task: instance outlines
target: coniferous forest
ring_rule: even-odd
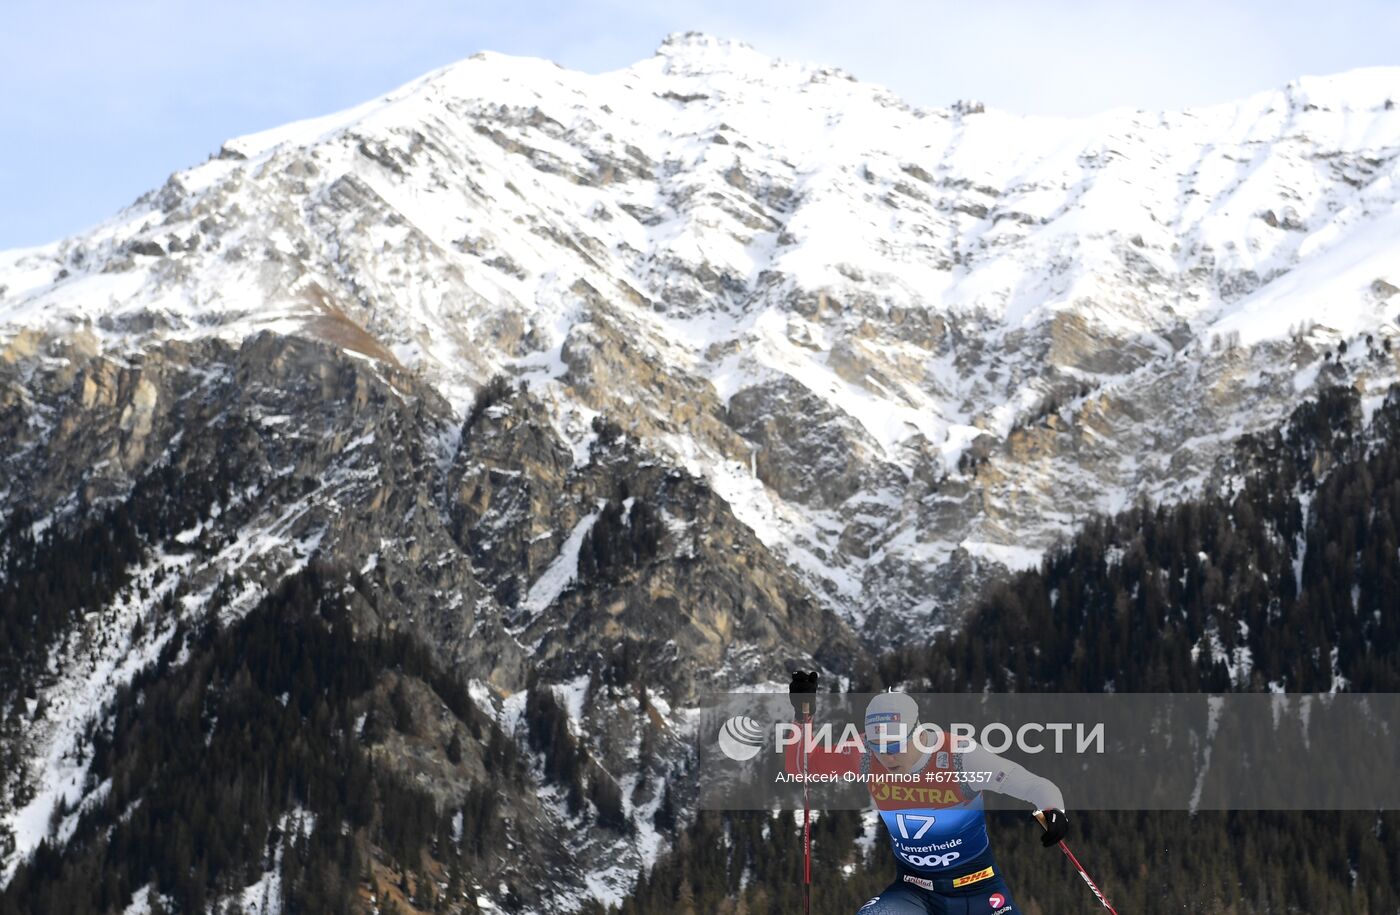
[[[243,911],[250,884],[289,912],[475,912],[484,862],[506,854],[507,796],[529,790],[531,757],[571,811],[596,810],[598,828],[631,838],[620,788],[570,731],[566,714],[548,690],[532,690],[514,738],[476,707],[460,677],[437,666],[429,649],[407,633],[364,625],[353,604],[373,600],[373,585],[353,571],[312,564],[235,622],[222,622],[214,599],[204,620],[180,625],[155,662],[116,697],[83,740],[94,804],[53,814],[66,843],[41,845],[0,895],[0,915],[122,912],[141,888],[154,889],[151,911]],[[1118,516],[1095,519],[1031,570],[994,587],[963,628],[881,657],[874,680],[852,684],[861,691],[897,684],[918,691],[1392,691],[1400,687],[1400,389],[1366,415],[1356,391],[1335,386],[1275,430],[1244,438],[1215,491],[1176,506],[1137,505]],[[1121,912],[1400,912],[1400,817],[1388,812],[1073,813],[1070,842]],[[615,910],[624,913],[788,913],[801,910],[801,832],[793,814],[688,813],[668,797],[653,821],[670,847]],[[54,549],[56,533],[34,542],[21,518],[7,534],[3,588],[5,689],[14,697],[42,658],[31,648],[118,588],[141,539],[184,527],[190,518],[164,519],[156,497],[141,494]],[[832,811],[814,825],[814,912],[847,914],[884,886],[893,872],[889,853],[858,813]],[[995,851],[1025,912],[1093,912],[1098,906],[1057,851],[1042,849],[1028,816],[990,813]],[[409,738],[443,744],[432,749],[473,783],[464,800],[450,804],[378,763],[375,747]],[[604,514],[583,553],[600,576],[615,564],[607,532],[622,522]],[[609,688],[645,695],[635,667]],[[526,887],[509,886],[506,908],[526,909]],[[448,722],[441,730],[427,728],[425,709],[441,707]],[[1225,660],[1241,647],[1251,660],[1233,674]],[[194,501],[194,517],[233,476]],[[654,546],[629,540],[630,556],[650,556]],[[20,616],[21,595],[38,596],[31,616]],[[281,880],[257,884],[273,868]]]
[[[205,911],[211,902],[252,884],[274,860],[282,865],[279,893],[286,912],[353,911],[373,892],[384,912],[433,905],[442,882],[458,901],[475,863],[493,847],[500,827],[496,792],[482,785],[455,809],[441,809],[423,791],[377,769],[367,750],[384,737],[375,728],[413,730],[413,712],[401,697],[408,677],[432,690],[503,781],[523,784],[524,772],[513,745],[473,704],[460,684],[439,672],[422,646],[405,636],[380,632],[357,638],[352,632],[339,577],[315,567],[290,579],[252,613],[225,631],[213,617],[197,631],[180,631],[165,647],[157,663],[116,698],[109,722],[89,735],[92,785],[111,784],[99,805],[86,812],[62,852],[44,844],[0,896],[0,912],[73,913],[121,911],[133,892],[149,884],[179,912]],[[382,698],[374,694],[387,673],[399,684]]]

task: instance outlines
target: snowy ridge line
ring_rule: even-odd
[[[700,132],[708,127],[708,108],[700,106],[696,115],[667,105],[660,109],[652,93],[646,93],[644,87],[699,83],[718,91],[721,98],[738,103],[741,124],[729,129],[757,139],[763,138],[773,160],[790,161],[791,169],[799,175],[842,173],[829,159],[812,159],[818,149],[826,156],[873,151],[905,164],[941,160],[930,152],[946,150],[945,167],[952,172],[966,164],[960,160],[973,153],[980,164],[979,180],[972,185],[996,190],[1000,186],[1033,189],[1019,192],[1023,200],[1015,205],[1014,212],[1024,212],[1028,201],[1036,200],[1057,183],[1048,178],[1071,163],[1065,154],[1071,149],[1112,149],[1111,163],[1126,168],[1132,161],[1126,149],[1154,148],[1147,135],[1150,131],[1200,134],[1207,130],[1229,137],[1228,143],[1218,143],[1220,153],[1228,157],[1233,149],[1263,142],[1286,142],[1287,131],[1301,129],[1307,119],[1294,109],[1307,106],[1345,113],[1340,119],[1322,114],[1310,114],[1318,131],[1307,135],[1308,141],[1324,148],[1330,145],[1380,152],[1400,148],[1400,132],[1382,104],[1400,85],[1399,71],[1383,70],[1367,71],[1300,83],[1310,88],[1308,92],[1265,93],[1241,103],[1179,115],[1165,114],[1151,120],[1119,113],[1061,122],[1050,119],[1016,119],[994,112],[958,119],[955,131],[943,139],[940,133],[955,129],[942,118],[918,118],[906,109],[884,110],[870,105],[881,97],[880,90],[860,83],[814,88],[810,81],[819,71],[766,60],[750,50],[741,52],[734,45],[719,53],[725,42],[674,41],[661,56],[617,74],[596,75],[550,72],[542,62],[513,60],[493,55],[483,55],[425,76],[376,101],[324,118],[292,125],[225,144],[231,152],[253,153],[256,157],[245,162],[217,159],[178,175],[181,192],[198,197],[210,195],[236,176],[240,182],[269,169],[278,158],[309,150],[323,154],[338,149],[341,144],[398,132],[417,115],[437,116],[443,109],[468,111],[484,118],[491,107],[514,104],[531,111],[542,111],[542,105],[581,117],[590,104],[606,104],[616,112],[619,125],[634,129],[659,114],[662,122],[675,121],[680,129],[671,133],[680,149],[700,158],[696,168],[702,175],[719,167],[709,161],[713,153],[696,146]],[[1171,223],[1207,234],[1218,233],[1211,220],[1227,215],[1235,219],[1250,207],[1236,202],[1214,210],[1204,203],[1190,198],[1223,188],[1268,202],[1269,181],[1288,182],[1301,179],[1296,163],[1274,163],[1269,153],[1247,157],[1252,167],[1245,179],[1225,169],[1218,178],[1197,158],[1190,189],[1194,194],[1174,201],[1183,215]],[[656,256],[677,255],[680,250],[704,251],[712,259],[715,244],[723,240],[723,235],[699,234],[693,222],[699,213],[677,213],[677,221],[669,236],[648,228],[640,236],[625,231],[613,233],[614,256],[622,260],[616,245],[626,238],[632,248],[645,237]],[[806,282],[803,271],[788,268],[809,262],[840,263],[826,256],[827,239],[807,238],[804,243],[780,254],[776,247],[769,253],[776,261],[753,265],[745,274],[756,276],[764,270],[776,268],[791,277],[801,289],[845,286],[828,275],[809,277],[816,282]],[[543,199],[557,198],[558,212],[552,206],[534,207],[537,217],[555,227],[573,228],[575,207],[605,203],[595,194],[547,186],[534,179],[534,191],[549,193]],[[38,268],[33,258],[47,249],[29,249],[0,258],[0,274],[14,279],[5,297],[12,299],[27,288],[37,293],[43,286],[29,284],[24,278],[35,279]],[[423,206],[417,196],[378,180],[378,170],[361,158],[346,160],[347,174],[365,175],[385,199],[406,215]],[[408,222],[420,233],[433,238],[443,251],[451,248],[450,240],[441,233],[462,224],[463,220],[446,218],[441,210],[434,209],[431,216],[409,217]],[[794,94],[801,100],[798,114],[764,130],[764,119],[770,116],[778,98]],[[1142,205],[1143,212],[1151,212],[1161,200],[1137,192],[1115,207],[1111,216],[1127,211],[1135,225],[1143,221],[1131,206]],[[521,169],[509,161],[509,154],[488,143],[475,158],[479,161],[495,159],[502,176],[519,177]],[[1241,120],[1240,113],[1253,107],[1269,111],[1279,110],[1280,103],[1289,117],[1258,116],[1250,133],[1230,136]],[[508,242],[517,261],[524,252],[513,248],[519,244],[539,251],[531,260],[540,265],[550,262],[551,253],[541,249],[537,238],[527,236]],[[1092,226],[1074,226],[1076,236],[1090,237],[1112,234],[1113,221],[1095,221]],[[996,234],[995,221],[991,213],[983,221],[969,224],[979,241]],[[127,224],[96,229],[93,241],[114,243]],[[1041,177],[1026,167],[1041,148],[1053,150],[1048,161],[1036,163],[1051,172]],[[1178,139],[1166,148],[1177,158],[1194,149],[1194,137]],[[716,55],[727,61],[742,60],[746,69],[740,74],[725,73],[715,65]],[[1261,276],[1276,272],[1272,261],[1250,262],[1246,268]],[[1308,100],[1314,95],[1343,99],[1350,103],[1336,108]],[[584,86],[585,106],[566,97],[575,83]],[[158,211],[132,214],[129,222],[147,226]],[[1209,244],[1210,249],[1240,249],[1237,239],[1222,236],[1221,244]],[[1297,246],[1302,254],[1328,247],[1327,238],[1321,238],[1311,246]],[[826,182],[818,182],[812,192],[826,198],[835,190]],[[1154,190],[1180,195],[1179,187],[1153,182]],[[172,314],[187,309],[173,299],[161,302]],[[645,276],[635,274],[628,279],[638,288],[650,286]],[[1041,220],[1062,213],[1060,207],[1041,208]],[[1137,177],[1150,177],[1159,165],[1149,163]],[[849,134],[850,121],[862,126],[859,140]],[[531,137],[543,147],[557,142],[544,135]],[[872,262],[887,267],[899,261],[877,256]],[[1248,302],[1240,307],[1251,314],[1259,309],[1259,302]],[[1355,225],[1355,212],[1343,207],[1343,218]],[[1362,104],[1354,103],[1343,93],[1353,93],[1368,100]],[[897,126],[901,132],[916,126],[912,138],[904,138],[893,129]],[[918,287],[940,290],[947,284],[941,279],[931,287],[920,283]],[[1008,325],[1018,324],[1014,310],[1005,313]],[[1097,164],[1088,170],[1090,178],[1107,168]],[[1115,193],[1121,191],[1130,181],[1113,181]],[[1100,316],[1108,319],[1123,312],[1111,308]],[[1376,125],[1354,123],[1362,117],[1375,118]],[[967,304],[982,309],[980,293]],[[844,202],[848,188],[840,187],[836,197]],[[1012,212],[1012,203],[1001,201],[997,207]],[[22,295],[10,309],[12,313],[28,297]],[[967,151],[950,138],[963,136]],[[1081,202],[1086,194],[1076,190],[1071,197]],[[717,185],[724,192],[737,193],[725,183]],[[925,295],[928,300],[946,299],[942,294]],[[999,155],[986,155],[1001,146],[1007,150]],[[844,138],[833,147],[828,141],[834,136]],[[1251,239],[1251,248],[1259,248],[1260,237]],[[1062,300],[1068,304],[1073,297],[1067,289]],[[292,294],[298,286],[292,282],[285,291]],[[1225,332],[1235,329],[1229,323],[1219,326]],[[1114,138],[1110,143],[1096,139],[1104,135]],[[34,268],[27,271],[19,269],[21,262]],[[975,278],[980,271],[969,271],[967,279]],[[520,292],[529,292],[529,284],[521,284]],[[839,128],[825,126],[834,118]],[[563,152],[574,153],[573,147],[563,146]],[[984,225],[987,219],[993,220],[992,228]],[[1288,242],[1288,230],[1280,230]],[[566,200],[569,195],[585,199]],[[1006,260],[998,253],[993,260]],[[807,98],[815,92],[822,98]],[[1029,239],[1015,238],[1017,244]],[[524,88],[533,85],[533,94]]]

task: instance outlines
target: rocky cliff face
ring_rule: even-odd
[[[664,775],[686,765],[684,705],[705,689],[777,679],[793,660],[862,680],[873,652],[957,623],[988,579],[1025,564],[1092,512],[1200,492],[1239,435],[1277,422],[1324,376],[1373,396],[1395,378],[1399,266],[1391,251],[1400,132],[1400,70],[1372,70],[1298,83],[1231,105],[1181,113],[1116,112],[1074,122],[1016,117],[971,104],[920,110],[836,70],[770,60],[742,45],[686,34],[629,70],[589,76],[538,62],[481,54],[350,111],[235,140],[88,234],[0,257],[0,519],[10,536],[61,544],[116,517],[133,526],[136,557],[11,665],[3,819],[12,837],[5,873],[43,837],[54,802],[81,803],[83,725],[184,620],[244,614],[285,577],[315,561],[365,580],[354,603],[361,632],[412,631],[506,731],[518,726],[529,691],[556,690],[580,739],[628,791],[626,812],[649,835]],[[629,880],[655,843],[618,840],[543,803],[521,816],[563,830],[589,851],[553,879],[575,882],[612,861],[601,895]],[[455,790],[427,754],[390,742],[374,752],[418,770],[443,798]],[[628,753],[654,723],[666,749],[639,768]],[[653,698],[578,699],[640,678]]]
[[[694,700],[698,691],[775,673],[787,646],[812,654],[835,670],[861,671],[865,650],[847,625],[815,600],[791,570],[769,553],[706,482],[648,455],[614,423],[600,419],[584,453],[574,453],[549,427],[544,408],[525,393],[503,394],[502,399],[482,407],[471,417],[451,471],[450,509],[458,543],[472,556],[482,580],[507,608],[510,630],[541,674],[558,681],[583,676],[626,658],[676,701]]]
[[[408,372],[348,354],[326,343],[261,331],[235,347],[216,339],[170,341],[118,360],[77,337],[29,337],[2,367],[8,496],[16,499],[6,538],[39,536],[38,554],[66,549],[64,535],[111,525],[114,512],[137,519],[138,556],[122,570],[120,584],[71,610],[53,626],[53,639],[7,669],[3,706],[21,717],[6,730],[4,843],[7,873],[47,835],[51,811],[85,803],[86,736],[94,715],[182,630],[216,616],[228,626],[308,562],[323,564],[359,581],[352,604],[357,631],[408,633],[429,646],[446,671],[469,685],[481,706],[508,733],[518,727],[527,684],[572,684],[575,689],[603,677],[610,684],[648,683],[656,705],[602,699],[602,682],[576,697],[577,732],[616,777],[629,780],[628,808],[649,833],[663,783],[688,757],[682,711],[699,691],[780,677],[785,664],[799,658],[835,670],[860,671],[866,652],[847,624],[817,601],[785,565],[767,553],[705,481],[651,455],[617,425],[600,419],[589,446],[577,451],[559,437],[538,399],[502,382],[485,391],[463,425],[445,400]],[[524,879],[519,860],[502,856],[499,871],[477,874],[484,886],[499,878],[527,902],[550,884],[581,892],[579,880],[603,866],[616,870],[601,886],[623,887],[648,853],[623,837],[521,795],[511,841],[543,842],[546,835],[567,835],[582,851],[542,884]],[[419,723],[408,735],[388,730],[373,745],[374,759],[426,786],[446,806],[471,786],[505,777],[443,757],[453,720],[426,685],[388,673],[362,714],[385,708],[400,679]],[[658,727],[657,756],[643,765],[630,751],[642,730]]]

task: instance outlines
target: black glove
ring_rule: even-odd
[[[815,695],[819,678],[817,671],[805,672],[799,670],[793,673],[789,688],[789,697],[796,717],[803,717],[803,705],[807,705],[807,713],[811,713],[815,705]]]
[[[1037,818],[1045,829],[1044,833],[1041,837],[1041,845],[1047,848],[1057,844],[1065,838],[1069,831],[1069,823],[1067,815],[1063,810],[1053,808],[1038,812]]]

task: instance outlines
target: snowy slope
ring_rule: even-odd
[[[420,372],[463,412],[473,391],[494,372],[518,373],[555,406],[557,425],[581,447],[593,414],[612,416],[678,463],[704,475],[766,543],[786,557],[835,608],[874,628],[953,613],[988,566],[1027,564],[1088,510],[1113,510],[1143,492],[1167,498],[1204,486],[1214,459],[1239,433],[1277,419],[1306,388],[1294,380],[1341,339],[1396,333],[1400,260],[1388,243],[1396,224],[1400,67],[1304,79],[1232,104],[1168,114],[1118,110],[1083,119],[1026,118],[968,103],[923,110],[837,70],[770,59],[741,44],[692,34],[671,36],[654,57],[619,72],[585,75],[545,61],[479,54],[353,109],[238,139],[89,233],[40,248],[0,253],[0,341],[31,330],[91,330],[114,352],[166,338],[242,337],[261,329],[325,338],[367,358]],[[1361,385],[1394,374],[1394,361],[1357,365]]]

